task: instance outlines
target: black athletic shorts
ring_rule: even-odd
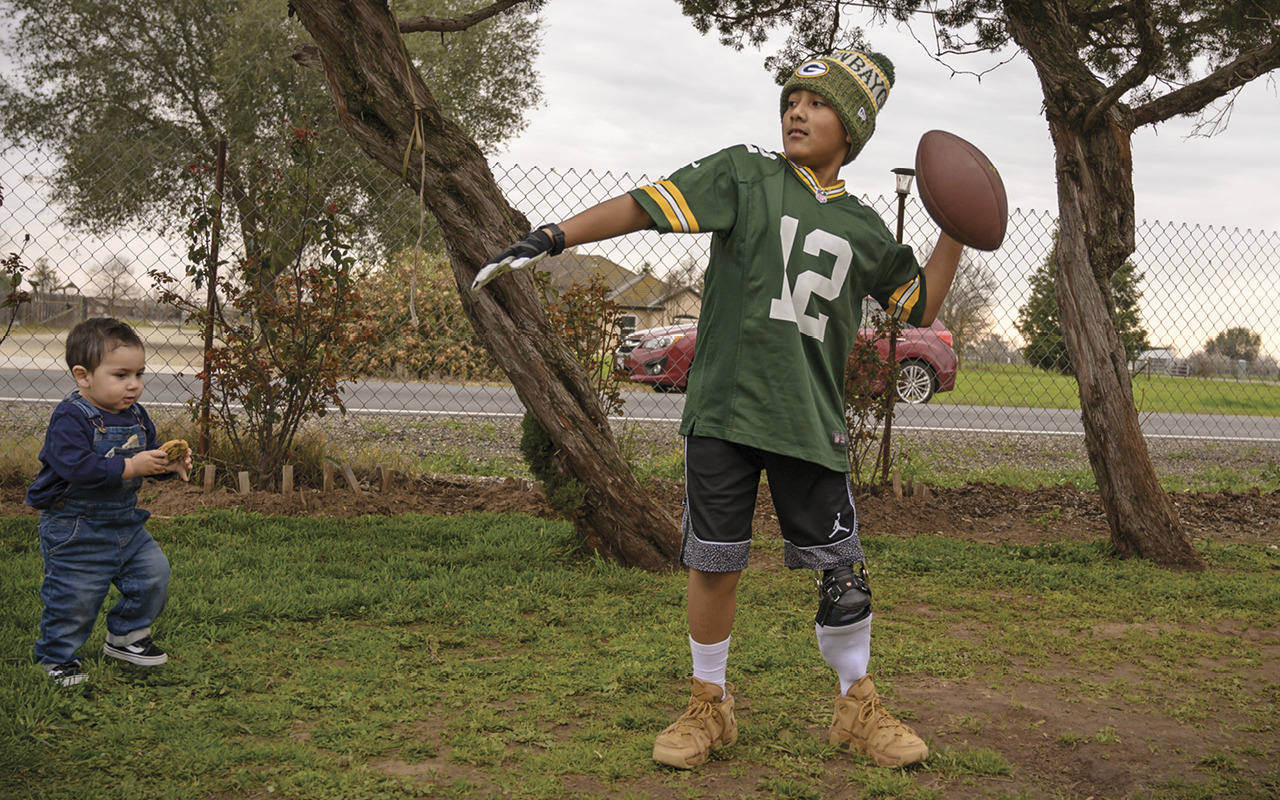
[[[686,501],[682,519],[682,564],[704,572],[733,572],[747,567],[754,513],[761,470],[766,473],[785,544],[785,565],[792,569],[824,570],[863,561],[856,515],[848,475],[817,464],[718,439],[690,435],[685,440]]]

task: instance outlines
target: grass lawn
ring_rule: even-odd
[[[1280,416],[1280,383],[1257,380],[1249,380],[1139,376],[1132,381],[1135,404],[1140,412],[1268,416]],[[964,405],[1004,407],[1079,409],[1078,387],[1074,378],[1019,365],[1002,365],[964,362],[958,371],[954,391],[937,395],[931,402]]]
[[[733,754],[687,774],[651,762],[652,740],[685,703],[688,673],[683,575],[638,573],[583,555],[571,526],[517,515],[421,516],[324,520],[213,512],[153,521],[149,526],[173,563],[172,595],[155,635],[173,658],[150,671],[101,658],[102,622],[86,647],[89,682],[59,691],[30,661],[39,620],[41,565],[33,518],[0,518],[0,593],[6,600],[0,635],[0,798],[580,798],[1071,797],[1063,763],[1130,768],[1137,758],[1167,766],[1169,776],[1131,796],[1275,798],[1280,786],[1276,729],[1280,690],[1272,639],[1252,640],[1240,631],[1273,631],[1280,614],[1280,550],[1200,543],[1212,571],[1192,576],[1109,558],[1106,541],[991,547],[934,536],[867,538],[878,620],[873,665],[890,707],[907,708],[894,686],[933,687],[940,703],[963,688],[976,693],[971,713],[945,715],[924,704],[933,756],[926,767],[894,772],[836,754],[822,739],[832,703],[831,676],[813,645],[813,590],[807,577],[779,568],[780,543],[757,542],[762,565],[744,576],[729,677],[750,700]],[[1015,698],[1003,718],[980,711],[981,697]],[[1107,723],[1119,707],[1136,715]]]

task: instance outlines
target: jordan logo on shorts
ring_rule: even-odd
[[[832,532],[828,538],[835,538],[836,535],[842,531],[847,533],[851,530],[848,528],[844,527],[840,524],[842,512],[839,512],[834,523]]]

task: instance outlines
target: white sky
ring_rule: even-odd
[[[773,50],[736,52],[720,44],[714,33],[700,37],[673,0],[551,0],[544,12],[544,48],[537,65],[543,77],[546,106],[530,114],[528,128],[497,161],[504,163],[631,173],[659,177],[702,155],[739,142],[780,149],[779,90],[761,64]],[[1052,147],[1041,111],[1041,91],[1029,61],[1022,54],[979,81],[970,74],[951,77],[949,69],[933,61],[906,28],[868,28],[872,44],[894,62],[898,80],[877,123],[877,132],[858,159],[841,172],[856,194],[892,194],[891,167],[912,166],[919,136],[933,127],[948,130],[974,143],[990,157],[1005,181],[1011,209],[1057,212]],[[1186,138],[1191,124],[1181,120],[1142,130],[1133,137],[1137,219],[1280,231],[1280,151],[1275,146],[1280,110],[1275,84],[1265,79],[1249,85],[1240,95],[1228,131],[1214,139]],[[987,55],[949,58],[954,68],[976,72],[996,61]],[[927,24],[915,25],[922,40],[932,43]]]

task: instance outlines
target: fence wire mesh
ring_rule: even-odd
[[[1135,396],[1147,435],[1278,441],[1280,321],[1280,233],[1161,222],[1139,224],[1133,266],[1135,348],[1130,357]],[[34,299],[22,307],[0,348],[0,381],[5,402],[56,401],[73,387],[62,360],[65,334],[79,319],[110,314],[134,323],[148,343],[149,402],[180,405],[199,395],[203,333],[158,300],[149,272],[184,275],[187,244],[178,233],[185,225],[183,208],[89,230],[64,225],[66,198],[53,195],[57,156],[11,149],[3,155],[0,253],[18,253],[29,269],[23,278]],[[970,250],[942,318],[958,364],[952,384],[926,355],[917,355],[920,403],[899,403],[894,429],[925,428],[958,431],[1078,433],[1082,430],[1076,384],[1028,338],[1038,313],[1035,277],[1051,257],[1057,220],[1050,212],[1014,209],[1002,249],[990,254]],[[426,218],[422,252],[366,253],[365,301],[380,338],[354,350],[345,396],[348,409],[377,413],[511,417],[523,413],[519,401],[477,342],[463,313],[433,219]],[[604,283],[622,315],[618,349],[604,356],[630,372],[623,417],[636,420],[676,420],[683,406],[682,377],[693,354],[692,340],[680,342],[698,316],[709,235],[660,235],[646,232],[575,249],[543,264],[557,290],[595,278]],[[510,202],[535,223],[565,218],[590,205],[651,181],[656,176],[554,170],[498,163],[493,172]],[[902,207],[903,237],[924,260],[937,230],[914,195]],[[861,196],[895,231],[899,212],[898,196],[868,194]],[[363,199],[369,207],[416,208],[406,189],[394,197]],[[1032,337],[1043,338],[1056,325],[1051,316]],[[229,222],[226,249],[242,247]],[[416,232],[419,214],[413,210],[403,226]],[[176,175],[184,165],[164,165],[156,169]]]

